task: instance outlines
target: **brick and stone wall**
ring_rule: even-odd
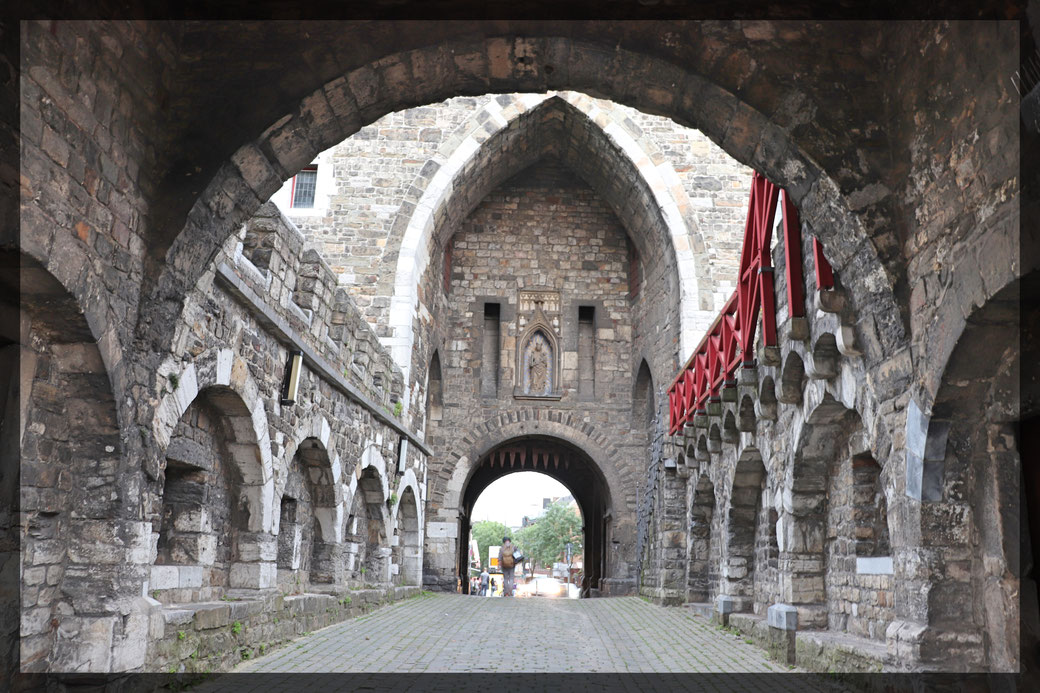
[[[628,254],[625,230],[603,200],[568,169],[548,159],[515,176],[487,196],[451,237],[450,287],[446,295],[443,290],[443,265],[432,261],[423,282],[434,309],[433,322],[441,326],[430,342],[438,349],[442,372],[443,418],[430,429],[435,455],[431,460],[430,522],[455,522],[463,489],[457,486],[461,465],[455,460],[469,453],[464,442],[474,432],[474,423],[529,406],[537,407],[545,418],[577,416],[583,426],[610,432],[612,421],[627,420],[633,408],[634,375],[632,371],[633,313],[628,281]],[[522,382],[517,351],[523,348],[519,341],[534,315],[517,301],[521,290],[558,292],[557,318],[553,325],[558,340],[559,380],[556,399],[540,403],[515,398]],[[633,521],[628,489],[611,487],[621,564],[608,568],[608,577],[626,581],[633,577],[625,572],[633,546],[622,538]],[[454,583],[456,544],[451,540],[438,550],[441,539],[430,536],[424,570],[431,584]],[[601,466],[624,465],[610,474],[636,474],[646,459],[645,438],[624,436],[613,439],[621,459],[594,459]],[[497,343],[486,347],[485,304],[498,303]],[[591,322],[584,328],[579,320],[579,306],[592,307]],[[489,359],[498,361],[498,370],[489,374]],[[580,339],[583,328],[589,330],[588,343]],[[443,259],[443,249],[434,257]]]
[[[472,134],[518,99],[542,100],[542,95],[462,97],[388,114],[322,154],[322,162],[332,167],[328,206],[319,212],[282,207],[282,211],[313,241],[380,334],[386,334],[393,277],[404,229],[417,201],[409,195]],[[606,100],[581,97],[588,105],[633,134],[655,166],[668,172],[665,182],[683,192],[683,214],[688,217],[692,232],[687,241],[710,273],[705,290],[709,311],[721,306],[734,290],[751,170],[737,162],[699,131],[681,126],[667,118],[647,114]]]
[[[318,255],[303,248],[303,236],[272,207],[267,207],[228,242],[186,303],[175,346],[161,367],[164,390],[153,433],[165,443],[166,456],[158,468],[119,478],[119,486],[141,490],[135,495],[97,493],[98,488],[117,488],[118,406],[109,392],[103,359],[71,295],[36,315],[28,382],[26,460],[23,476],[23,509],[33,517],[23,549],[23,580],[33,601],[23,600],[23,620],[34,636],[22,640],[22,660],[27,670],[61,670],[86,661],[94,669],[199,670],[228,666],[228,628],[193,625],[193,650],[175,659],[163,638],[180,640],[177,618],[229,599],[256,606],[274,594],[345,593],[358,588],[375,588],[382,599],[417,592],[421,575],[414,558],[422,552],[422,537],[413,526],[424,515],[425,457],[419,440],[398,421],[394,408],[404,390],[400,373]],[[279,400],[290,348],[305,351],[299,393],[293,405]],[[363,498],[362,507],[377,509],[363,536],[351,535],[353,500]],[[139,514],[135,539],[118,534],[107,518]],[[59,296],[64,291],[41,266],[29,288]],[[313,617],[301,602],[284,613],[286,634]],[[368,572],[346,564],[359,551],[373,558]],[[55,613],[81,636],[49,627]],[[68,469],[57,475],[50,463],[68,457]],[[64,501],[82,493],[71,515]],[[399,515],[410,525],[396,532]]]
[[[318,392],[296,410],[360,423],[386,466],[396,468],[392,425],[376,414],[393,401],[394,373],[381,365],[400,368],[400,392],[410,427],[422,417],[423,369],[411,367],[412,352],[425,369],[433,330],[418,328],[403,360],[369,349],[368,361],[336,356],[335,277],[316,269],[297,271],[270,303],[278,321],[235,314],[239,299],[268,294],[264,272],[251,272],[223,246],[295,170],[385,114],[466,94],[595,89],[602,96],[696,127],[731,157],[764,173],[791,193],[810,235],[822,241],[840,283],[824,304],[807,273],[809,324],[782,328],[780,354],[764,355],[755,376],[752,427],[736,411],[737,443],[722,418],[681,447],[712,478],[724,542],[738,451],[748,451],[750,435],[761,458],[761,501],[778,513],[779,563],[786,601],[815,623],[821,581],[830,609],[847,616],[847,628],[885,628],[887,667],[1016,670],[1017,546],[1008,532],[1021,464],[1010,429],[1035,412],[1014,406],[1015,316],[1020,277],[1035,267],[1019,256],[1018,102],[1008,78],[1016,70],[1014,25],[957,21],[885,25],[751,22],[575,24],[564,38],[555,22],[316,25],[28,21],[22,27],[20,78],[1,87],[20,104],[21,249],[66,291],[86,333],[64,343],[55,333],[29,331],[11,339],[38,357],[40,370],[21,381],[38,393],[23,413],[28,480],[22,585],[31,602],[21,643],[34,667],[133,670],[146,662],[145,615],[159,608],[140,597],[150,577],[153,529],[169,437],[190,403],[192,359],[196,384],[237,389],[256,416],[233,415],[236,440],[266,432],[276,439],[270,450],[258,443],[260,472],[241,482],[240,499],[260,509],[237,542],[246,548],[239,577],[277,581],[274,493],[299,430],[295,412],[278,404],[275,384],[288,350],[268,330],[295,335],[333,365],[319,378],[305,368],[305,393]],[[856,588],[877,593],[879,610],[858,626],[848,600],[831,604],[819,549],[826,546],[830,508],[817,493],[842,472],[822,472],[813,447],[836,428],[848,428],[838,461],[868,453],[881,468],[891,541],[893,607],[881,579]],[[626,457],[612,447],[617,436],[583,421],[577,411],[540,418],[548,406],[478,419],[483,424],[526,435],[539,428],[582,439],[602,460]],[[76,435],[78,402],[112,402],[90,414],[118,429],[92,438]],[[452,225],[503,180],[448,177],[474,196],[448,215]],[[570,133],[556,142],[579,144],[590,131],[559,103],[543,119]],[[65,518],[54,499],[65,487],[83,493],[84,517]],[[393,183],[405,192],[387,239],[408,226],[411,183]],[[836,591],[851,589],[851,555],[833,562]],[[743,578],[720,556],[720,581],[747,596]],[[433,181],[448,159],[415,166],[415,182]],[[50,308],[51,290],[26,294],[24,310]],[[212,259],[224,255],[238,282],[215,278]],[[59,344],[80,346],[90,366],[77,365]],[[380,339],[398,338],[392,299],[388,303],[392,332],[377,324]],[[496,122],[473,127],[475,138],[510,129]],[[667,368],[651,363],[658,389],[669,380]],[[626,223],[641,216],[622,204],[615,212]],[[443,246],[436,237],[421,256],[435,259]],[[413,444],[405,464],[423,469]],[[813,494],[794,494],[801,484],[816,483]],[[325,523],[339,528],[342,517],[326,512]]]

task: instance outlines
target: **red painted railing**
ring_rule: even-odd
[[[764,345],[777,345],[775,301],[770,250],[774,220],[780,189],[756,172],[753,176],[741,258],[738,286],[668,390],[670,419],[669,434],[675,434],[698,413],[705,413],[709,402],[721,400],[721,387],[735,384],[737,366],[753,367],[755,333],[761,311]],[[794,206],[784,193],[781,202],[785,240],[787,290],[790,315],[797,317],[804,316],[800,223]]]

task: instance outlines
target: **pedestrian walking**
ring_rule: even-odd
[[[479,577],[479,592],[478,596],[487,596],[488,589],[490,576],[485,566],[482,571]]]
[[[506,536],[500,549],[499,556],[499,564],[502,569],[503,575],[503,597],[511,597],[513,594],[513,578],[515,566],[514,548],[510,538]]]

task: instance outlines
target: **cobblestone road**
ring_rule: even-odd
[[[299,638],[268,655],[240,665],[234,673],[265,673],[264,677],[225,675],[200,686],[199,691],[235,690],[294,691],[293,674],[328,672],[411,673],[564,672],[740,672],[773,673],[777,675],[741,678],[740,690],[788,690],[803,693],[817,688],[807,676],[790,676],[790,668],[767,659],[763,651],[738,637],[721,631],[686,609],[658,607],[635,597],[576,600],[482,598],[442,594],[426,594]],[[697,689],[736,690],[733,679]],[[347,677],[356,685],[364,677]],[[660,689],[657,685],[632,689]],[[396,685],[397,690],[418,690]]]

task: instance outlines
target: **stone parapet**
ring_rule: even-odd
[[[291,221],[284,216],[273,203],[267,203],[245,224],[241,232],[224,244],[223,253],[244,283],[261,297],[300,334],[306,336],[314,348],[337,367],[344,376],[353,381],[370,397],[384,406],[390,407],[401,399],[404,389],[401,373],[369,324],[364,318],[345,289],[339,288],[336,274],[315,248],[308,247],[303,236]]]
[[[331,594],[285,594],[274,592],[240,598],[228,596],[228,601],[199,603],[161,608],[156,604],[150,614],[150,631],[153,638],[148,651],[149,670],[171,674],[190,674],[226,671],[243,661],[272,652],[303,634],[368,613],[387,604],[420,596],[422,590],[417,586],[348,590]]]

